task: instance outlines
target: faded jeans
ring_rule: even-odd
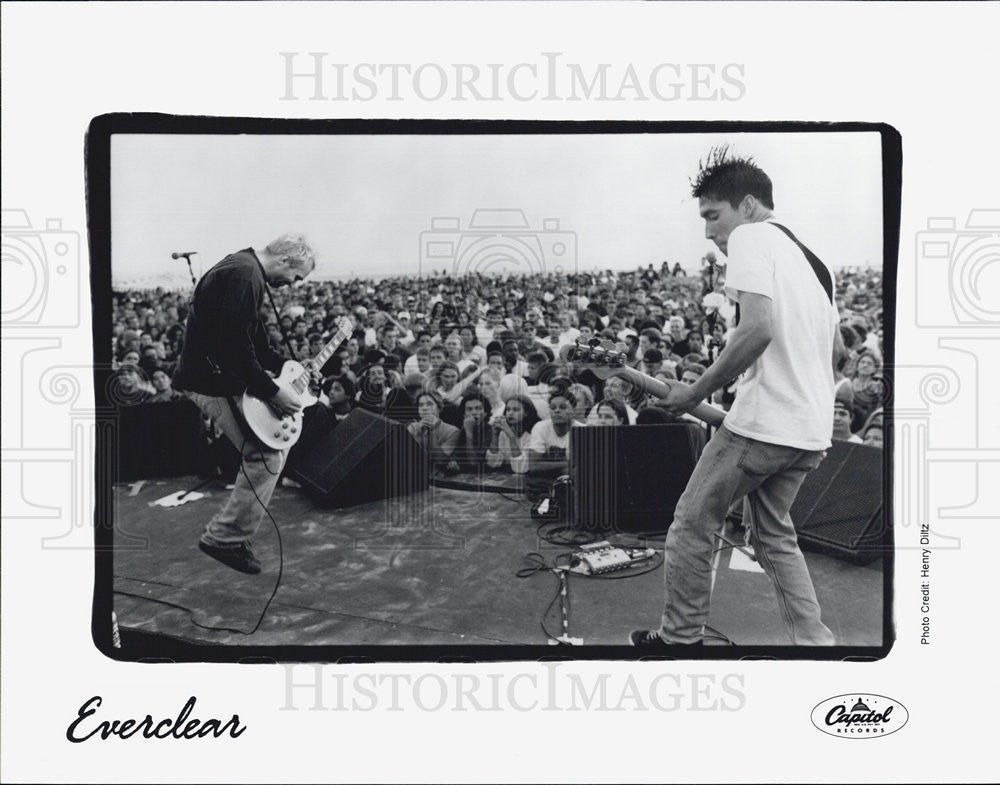
[[[712,586],[712,562],[727,511],[733,503],[743,498],[743,516],[757,560],[772,581],[785,625],[794,645],[834,645],[834,635],[820,620],[820,606],[788,512],[807,473],[819,465],[825,453],[766,443],[735,434],[722,425],[705,448],[676,507],[674,519],[668,531],[665,549],[665,605],[659,634],[667,643],[694,643],[702,639],[709,612]]]
[[[188,391],[188,396],[196,403],[203,413],[211,418],[233,445],[242,452],[242,467],[237,473],[234,488],[221,510],[212,517],[201,537],[203,543],[218,546],[233,546],[249,541],[258,528],[278,481],[288,450],[275,450],[264,446],[252,435],[245,435],[226,398],[208,396]]]

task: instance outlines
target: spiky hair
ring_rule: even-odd
[[[733,154],[729,144],[712,148],[706,158],[699,162],[697,175],[691,180],[692,194],[695,198],[708,198],[718,201],[725,201],[736,208],[746,195],[752,195],[768,209],[774,209],[772,182],[765,172],[758,166],[752,157],[740,157]]]

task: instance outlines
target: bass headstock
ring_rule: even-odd
[[[613,375],[620,369],[626,367],[628,347],[623,343],[614,343],[606,339],[593,338],[587,343],[577,342],[573,344],[564,346],[559,355],[564,361],[572,362],[590,370],[599,378],[606,379]]]

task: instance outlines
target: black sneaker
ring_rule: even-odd
[[[698,641],[685,644],[672,644],[668,643],[661,638],[657,631],[651,630],[634,630],[629,635],[629,643],[633,646],[653,652],[661,650],[665,652],[678,648],[684,648],[703,645],[702,641]]]
[[[244,573],[255,575],[261,573],[261,565],[254,555],[251,545],[247,542],[232,546],[219,546],[211,545],[199,540],[199,547],[202,552],[231,568]]]

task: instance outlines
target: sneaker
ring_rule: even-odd
[[[661,638],[657,631],[653,630],[634,630],[629,635],[629,643],[633,646],[651,651],[668,651],[679,647],[682,648],[704,645],[701,640],[695,642],[684,644],[672,644],[668,643]]]
[[[261,573],[261,565],[254,555],[251,545],[247,542],[241,543],[234,546],[217,546],[208,544],[200,540],[199,547],[202,552],[231,568],[244,573],[255,575]]]

